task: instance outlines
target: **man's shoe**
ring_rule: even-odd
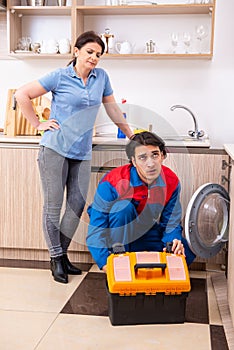
[[[82,274],[82,271],[78,268],[71,264],[71,263],[68,258],[67,254],[64,254],[63,257],[63,263],[64,269],[67,274],[74,275],[78,275]]]
[[[63,258],[64,257],[61,256],[57,257],[51,258],[50,263],[52,274],[54,278],[55,281],[62,283],[68,283],[68,277],[66,272],[64,268],[63,259]]]

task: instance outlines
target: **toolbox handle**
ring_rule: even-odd
[[[141,268],[160,268],[164,271],[166,267],[166,263],[138,263],[134,265],[134,269],[135,271]]]

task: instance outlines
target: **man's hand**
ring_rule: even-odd
[[[174,254],[180,254],[185,256],[185,250],[183,245],[181,241],[182,240],[174,239],[173,242],[172,249],[171,249]],[[166,248],[164,248],[163,251],[166,251]]]
[[[173,242],[172,250],[174,254],[181,254],[185,256],[185,252],[184,247],[181,241],[181,240],[174,239]]]
[[[102,271],[106,273],[107,271],[107,265],[105,265],[102,267]]]

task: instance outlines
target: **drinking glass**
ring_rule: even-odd
[[[202,43],[203,39],[207,37],[208,33],[208,28],[204,25],[200,25],[196,27],[196,36],[199,41],[199,53],[202,53]]]
[[[191,36],[189,32],[184,32],[183,35],[183,42],[185,46],[185,53],[187,54],[189,53],[189,49],[191,42]]]
[[[173,32],[172,34],[171,32],[171,42],[173,49],[173,54],[177,53],[176,52],[176,48],[178,45],[178,33]]]
[[[21,37],[20,39],[19,37],[17,49],[24,51],[28,51],[28,47],[27,38],[25,37]]]
[[[32,50],[31,49],[32,40],[31,37],[25,37],[26,45],[26,50],[28,51]]]

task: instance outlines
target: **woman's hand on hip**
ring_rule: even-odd
[[[37,128],[39,130],[55,130],[60,128],[60,127],[57,120],[55,119],[51,119],[46,121],[40,122],[40,123]]]

